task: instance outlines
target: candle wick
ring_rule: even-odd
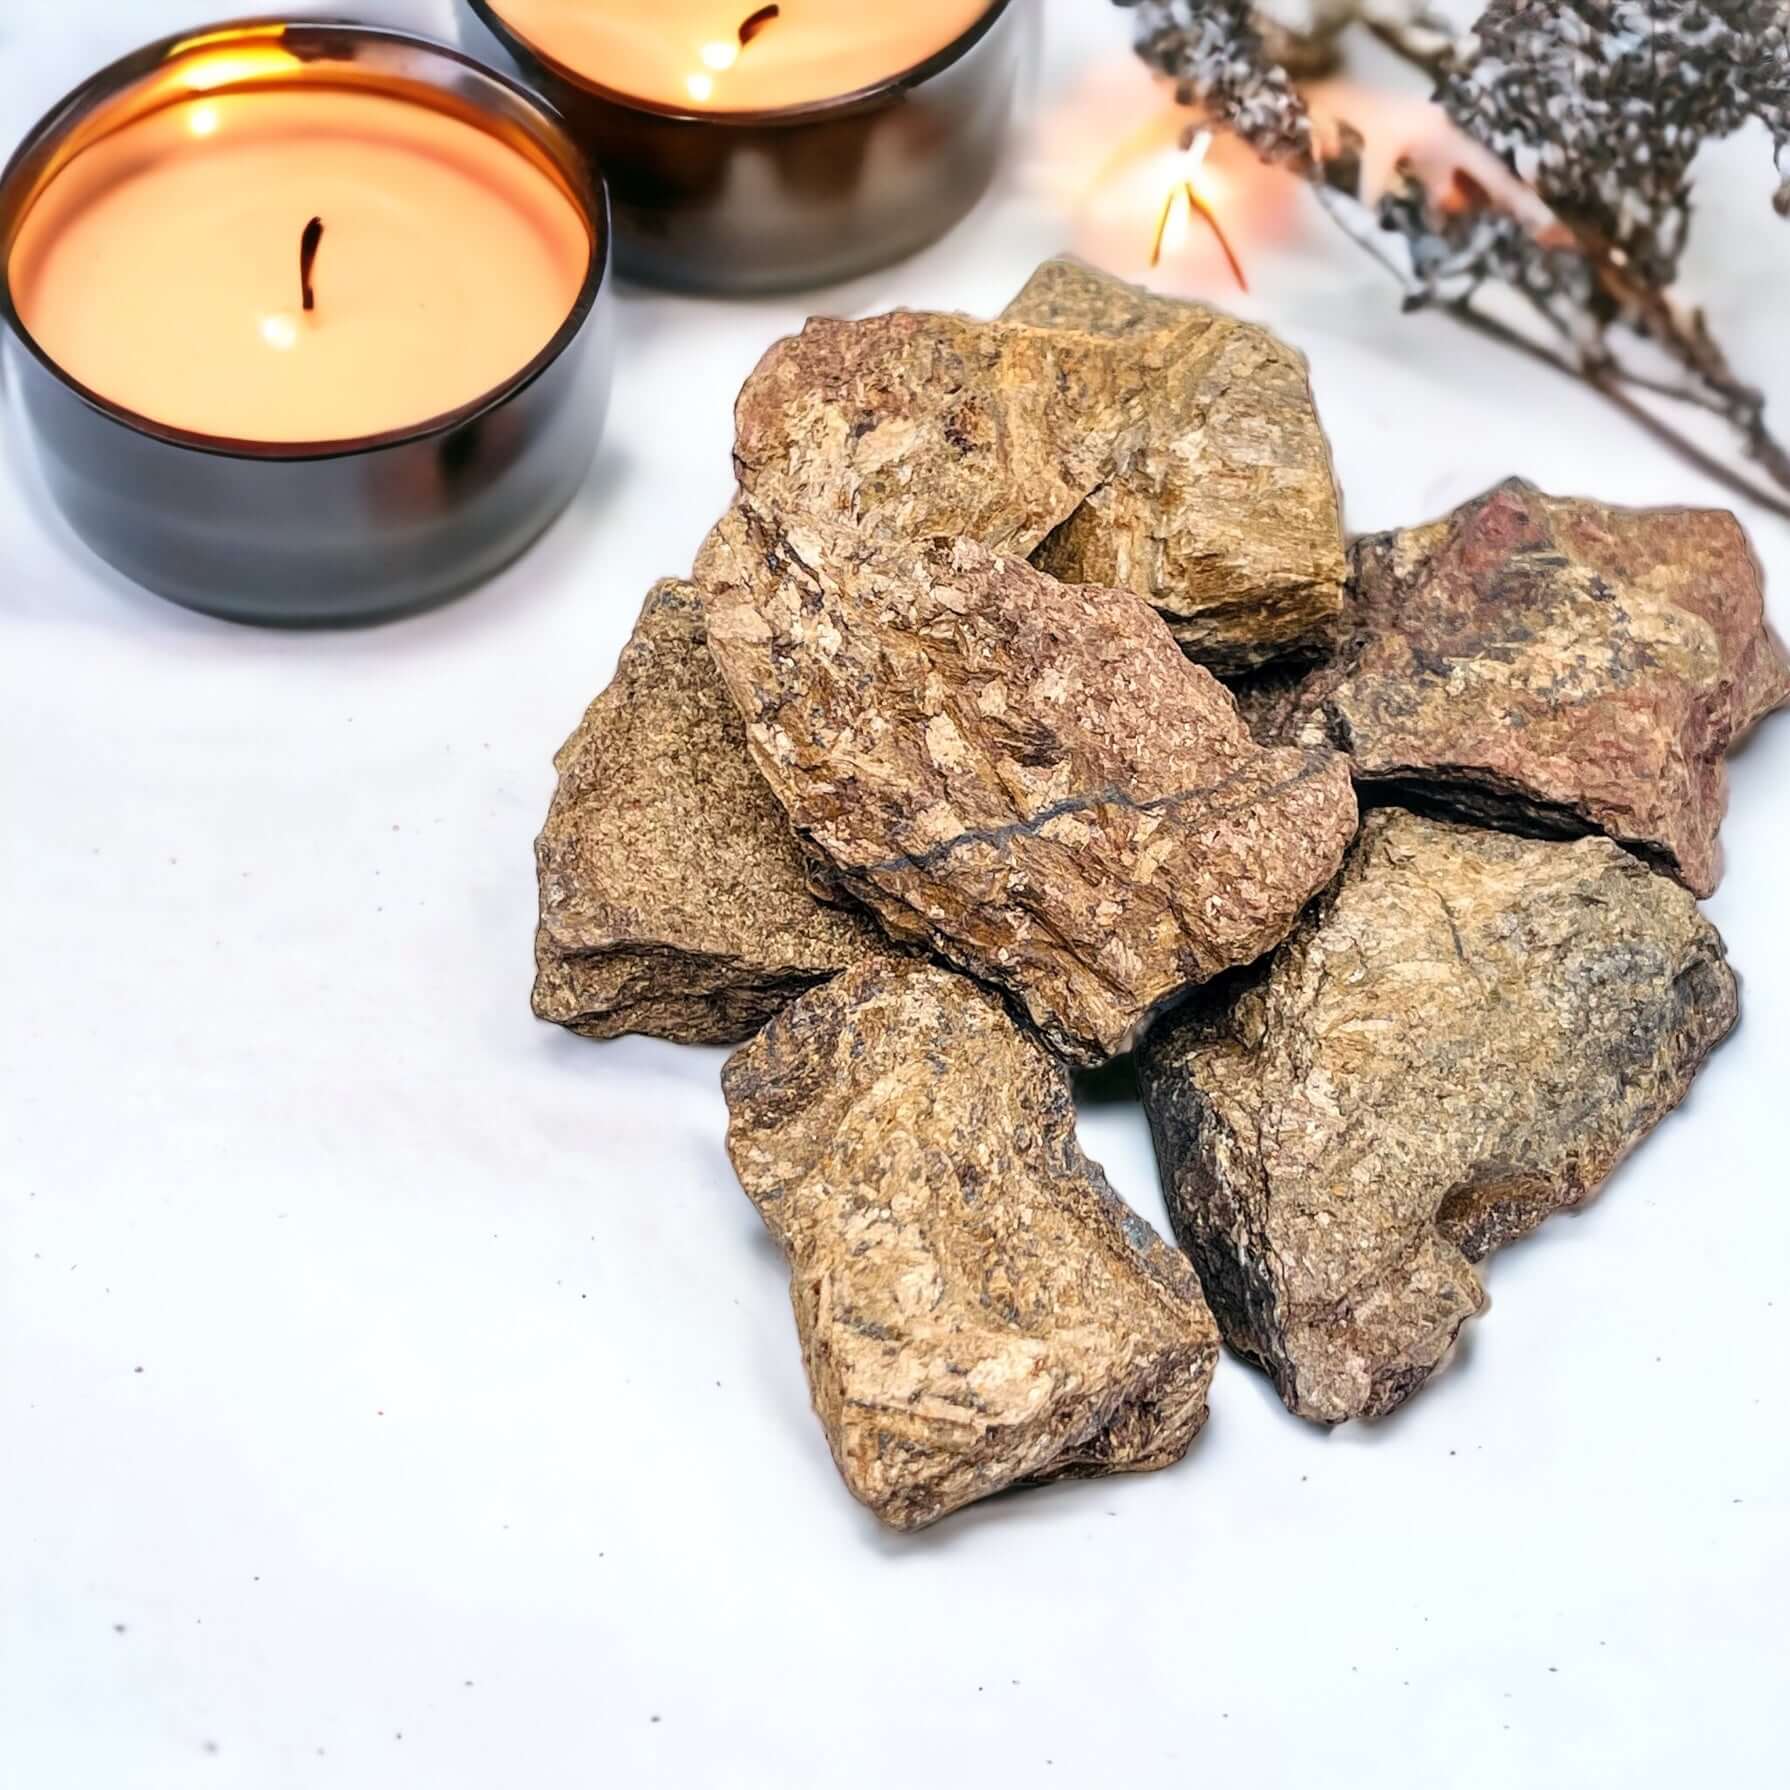
[[[742,20],[738,28],[738,41],[742,47],[746,46],[767,26],[780,17],[781,7],[776,4],[769,4],[759,8]]]
[[[315,295],[312,283],[312,272],[324,229],[322,218],[313,216],[306,224],[301,234],[299,253],[302,309],[308,312],[315,310]]]

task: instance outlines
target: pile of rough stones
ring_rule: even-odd
[[[615,675],[558,756],[559,786],[540,841],[536,1013],[583,1034],[742,1044],[722,1071],[734,1168],[784,1253],[812,1398],[846,1485],[886,1523],[910,1529],[1008,1486],[1172,1464],[1202,1426],[1220,1337],[1271,1376],[1289,1410],[1321,1424],[1388,1413],[1433,1374],[1484,1297],[1473,1263],[1589,1195],[1669,1108],[1737,1018],[1736,980],[1694,898],[1713,890],[1729,747],[1790,694],[1790,669],[1765,625],[1759,568],[1727,512],[1617,509],[1508,482],[1437,522],[1344,543],[1333,471],[1302,360],[1263,329],[1057,261],[1043,265],[996,323],[925,312],[812,322],[768,352],[737,401],[737,497],[684,579],[652,589]],[[1069,1072],[1133,1052],[1179,1250],[1126,1207],[1077,1144]]]

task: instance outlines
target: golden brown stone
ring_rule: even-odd
[[[1067,1075],[987,990],[937,967],[887,960],[862,964],[790,1005],[725,1066],[729,1151],[743,1185],[790,1262],[792,1303],[816,1411],[848,1489],[889,1525],[911,1530],[1008,1486],[1158,1468],[1180,1459],[1203,1423],[1218,1337],[1189,1263],[1121,1202],[1078,1146]]]
[[[895,938],[925,943],[976,975],[1011,990],[1055,1048],[1087,1064],[1126,1050],[1145,1019],[1191,986],[1271,948],[1334,870],[1355,827],[1355,803],[1341,758],[1327,750],[1266,752],[1251,741],[1229,696],[1210,674],[1186,660],[1153,610],[1127,591],[1060,586],[1019,559],[1000,557],[966,540],[887,544],[806,518],[777,520],[744,503],[720,523],[703,552],[711,648],[743,717],[752,755],[808,852],[817,885],[863,902]]]
[[[1422,1385],[1485,1298],[1470,1264],[1592,1194],[1626,1152],[1683,1097],[1699,1065],[1736,1022],[1738,993],[1719,938],[1686,891],[1603,838],[1540,842],[1383,808],[1368,816],[1341,875],[1269,962],[1199,996],[1152,1033],[1138,1066],[1172,1218],[1230,1345],[1269,1371],[1290,1410],[1322,1423],[1386,1413]]]
[[[1161,366],[1137,428],[1117,442],[1109,474],[1036,550],[1034,562],[1062,581],[1129,588],[1155,605],[1188,654],[1219,671],[1236,672],[1288,653],[1310,654],[1333,643],[1340,622],[1346,566],[1335,475],[1302,357],[1266,330],[1197,304],[1165,300],[1070,260],[1044,263],[1003,314],[1004,321],[1109,338]]]
[[[690,1043],[734,1042],[749,1035],[788,999],[882,945],[874,924],[861,915],[821,904],[810,894],[786,820],[749,761],[741,726],[706,649],[699,593],[688,583],[665,580],[651,591],[609,687],[594,702],[555,760],[560,779],[537,850],[541,904],[534,1006],[537,1015],[598,1039],[638,1031]]]
[[[999,551],[1029,555],[1061,581],[1127,587],[1156,605],[1190,655],[1223,670],[1240,670],[1294,650],[1310,653],[1333,642],[1346,572],[1334,476],[1302,359],[1266,331],[1199,305],[1163,300],[1066,260],[1045,263],[998,323],[905,310],[853,322],[817,318],[770,350],[742,390],[736,409],[736,465],[743,490],[781,512],[807,511],[887,540],[962,535]]]
[[[1671,871],[1699,894],[1711,893],[1719,877],[1718,830],[1726,802],[1725,753],[1763,715],[1790,698],[1790,667],[1765,626],[1760,573],[1739,524],[1728,512],[1685,509],[1634,510],[1548,495],[1512,479],[1437,522],[1358,541],[1348,636],[1333,661],[1311,672],[1290,695],[1268,683],[1244,696],[1260,735],[1308,744],[1330,741],[1348,751],[1363,792],[1544,834],[1602,831]]]
[[[1156,369],[1150,356],[1090,335],[992,325],[958,315],[898,311],[853,322],[819,318],[771,348],[742,389],[736,405],[735,461],[742,489],[767,506],[846,524],[886,541],[940,534],[965,536],[998,550],[1026,555],[1100,483],[1112,463],[1117,438],[1146,403]]]

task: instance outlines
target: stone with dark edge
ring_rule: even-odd
[[[1035,563],[1062,581],[1129,588],[1156,606],[1187,653],[1215,670],[1233,674],[1290,654],[1309,657],[1335,644],[1347,570],[1335,473],[1303,357],[1265,329],[1200,304],[1164,299],[1071,259],[1044,262],[1002,314],[1002,321],[1111,339],[1160,369],[1134,427],[1117,441],[1107,475],[1032,553]]]
[[[883,945],[868,917],[818,902],[806,887],[803,866],[785,818],[751,764],[740,723],[707,650],[700,595],[691,584],[669,579],[653,587],[610,683],[555,758],[560,778],[537,848],[540,907],[533,1003],[536,1015],[597,1039],[638,1031],[686,1043],[732,1043],[749,1035],[789,999]]]
[[[1354,546],[1354,584],[1345,640],[1333,658],[1294,682],[1269,672],[1239,692],[1258,737],[1282,743],[1331,743],[1348,752],[1364,795],[1546,836],[1601,831],[1675,875],[1699,895],[1712,892],[1719,878],[1718,832],[1726,801],[1725,754],[1761,717],[1790,699],[1790,665],[1765,624],[1760,569],[1734,516],[1714,509],[1633,509],[1549,496],[1514,478],[1435,523],[1364,538]]]
[[[1626,1153],[1683,1097],[1699,1066],[1737,1020],[1737,988],[1719,937],[1685,889],[1602,837],[1566,842],[1527,839],[1387,808],[1370,813],[1338,879],[1268,962],[1205,992],[1154,1030],[1139,1058],[1140,1080],[1175,1232],[1193,1259],[1228,1343],[1269,1372],[1289,1410],[1323,1424],[1381,1415],[1400,1405],[1437,1368],[1485,1296],[1471,1264],[1592,1195]]]
[[[1327,748],[1267,751],[1252,743],[1231,698],[1208,672],[1186,660],[1152,608],[1130,592],[1059,585],[1027,564],[963,540],[887,543],[804,516],[778,517],[744,501],[713,532],[701,555],[710,647],[743,718],[753,759],[792,822],[817,887],[867,906],[894,939],[928,946],[970,973],[1010,991],[1054,1048],[1076,1063],[1094,1064],[1128,1049],[1151,1014],[1193,986],[1271,949],[1336,869],[1357,820],[1345,762]]]
[[[727,1062],[722,1081],[729,1109],[728,1149],[743,1186],[789,1261],[792,1305],[815,1408],[846,1486],[886,1524],[908,1531],[1009,1486],[1154,1469],[1179,1461],[1204,1422],[1218,1335],[1188,1261],[1121,1202],[1078,1143],[1067,1073],[987,990],[936,966],[887,960],[863,963],[791,1004]]]

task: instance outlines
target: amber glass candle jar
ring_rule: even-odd
[[[475,583],[515,556],[558,512],[586,475],[603,417],[610,373],[602,295],[609,245],[604,202],[585,155],[537,99],[464,55],[401,33],[349,25],[261,21],[219,27],[152,45],[94,76],[33,129],[0,179],[0,297],[9,373],[52,498],[88,545],[133,579],[182,604],[233,618],[293,624],[363,620],[419,608]]]
[[[968,212],[988,186],[1007,132],[1018,75],[1037,19],[1032,0],[936,0],[945,29],[959,18],[962,26],[929,51],[910,17],[899,31],[871,24],[880,10],[857,0],[813,0],[755,9],[748,0],[683,0],[662,12],[621,0],[589,0],[592,13],[624,13],[628,41],[672,33],[688,66],[681,95],[660,69],[662,44],[607,53],[601,32],[549,36],[541,0],[457,0],[465,47],[507,69],[547,98],[604,173],[611,199],[619,271],[649,283],[695,291],[746,293],[792,289],[844,279],[907,256],[940,236]],[[822,13],[829,34],[811,57],[801,54]],[[898,64],[871,75],[878,47]],[[854,15],[867,44],[849,42]],[[795,68],[786,78],[771,59]]]

